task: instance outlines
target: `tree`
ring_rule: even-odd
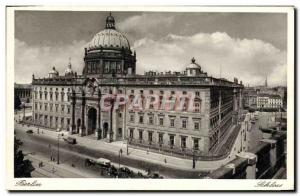
[[[31,161],[29,160],[24,160],[24,155],[21,149],[20,151],[19,148],[22,144],[22,143],[18,138],[17,140],[15,136],[14,141],[14,175],[16,178],[21,177],[31,177],[31,172],[34,171],[35,168],[32,165]]]
[[[19,110],[22,103],[19,96],[17,95],[16,94],[14,104],[14,108],[15,110]]]

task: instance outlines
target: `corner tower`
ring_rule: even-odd
[[[83,75],[87,77],[112,77],[117,76],[119,77],[127,75],[134,75],[136,72],[136,53],[131,51],[130,45],[128,40],[123,34],[116,30],[114,17],[110,14],[106,19],[105,29],[96,34],[85,49],[84,62],[85,63],[83,71]]]

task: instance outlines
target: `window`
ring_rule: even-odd
[[[65,109],[64,105],[61,105],[61,113],[64,113],[64,107]]]
[[[42,92],[40,92],[40,100],[42,100]]]
[[[61,121],[61,128],[65,127],[64,126],[64,118],[62,116]]]
[[[196,96],[200,96],[200,92],[198,91],[196,91],[195,94]]]
[[[195,112],[200,112],[200,102],[196,101],[194,103],[194,108]]]
[[[70,123],[70,118],[67,118],[67,124],[69,127]]]
[[[170,127],[174,127],[175,125],[175,119],[170,119]]]
[[[185,95],[188,93],[185,91],[184,90],[182,94]]]
[[[54,111],[53,110],[53,104],[50,104],[50,112]]]
[[[42,110],[42,104],[41,103],[39,104],[40,110]]]
[[[48,95],[47,97],[47,92],[44,92],[45,101],[46,99],[47,101]]]
[[[53,117],[51,115],[50,117],[50,127],[52,127],[53,121]]]
[[[35,103],[35,110],[39,109],[38,108],[37,103]]]
[[[67,101],[70,102],[70,94],[68,94],[67,97]]]
[[[182,122],[182,128],[187,128],[187,119],[183,119]]]
[[[133,133],[134,129],[130,129],[130,136],[129,134],[130,139],[133,139]]]
[[[57,129],[58,125],[58,117],[55,117],[55,126]]]
[[[119,113],[119,118],[122,118],[122,113]]]
[[[143,139],[143,130],[139,130],[139,139],[141,143]]]
[[[48,123],[48,116],[46,114],[44,117],[44,123],[46,127]]]
[[[149,116],[149,124],[153,124],[153,116]]]
[[[130,114],[130,122],[134,122],[134,114]]]
[[[53,101],[53,95],[51,91],[50,96],[50,101]]]
[[[163,133],[159,133],[159,142],[158,140],[159,144],[161,144],[163,143]]]
[[[173,148],[174,146],[174,135],[170,135],[170,139],[169,137],[170,141],[170,147]]]
[[[134,94],[134,90],[131,90],[131,94]]]
[[[186,148],[186,137],[181,137],[181,146],[183,149]]]
[[[58,106],[60,105],[56,104],[55,105],[55,111],[58,112]]]
[[[143,119],[144,120],[142,115],[140,115],[139,118],[139,123],[143,123]]]
[[[200,128],[200,123],[198,122],[194,122],[194,128],[195,130],[199,130]]]
[[[164,120],[162,116],[159,120],[159,125],[162,126],[163,126],[164,122]]]
[[[55,100],[58,101],[58,93],[56,93],[55,96]]]
[[[199,140],[198,139],[194,139],[194,150],[199,150]]]
[[[64,101],[64,93],[62,91],[61,96],[61,101]]]
[[[148,132],[148,139],[149,143],[152,143],[153,139],[153,133],[152,132]]]
[[[67,113],[70,114],[70,106],[68,106],[67,109]]]
[[[47,107],[49,105],[46,103],[45,102],[44,107],[45,111],[47,111]]]

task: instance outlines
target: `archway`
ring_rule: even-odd
[[[108,130],[108,124],[109,123],[105,122],[103,124],[103,138],[107,138]]]
[[[87,126],[88,124],[87,129],[87,135],[94,134],[96,129],[96,124],[97,110],[94,108],[90,108],[88,112],[88,121]]]

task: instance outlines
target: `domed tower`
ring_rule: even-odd
[[[205,73],[204,73],[203,72],[200,65],[196,63],[196,61],[194,57],[191,59],[191,63],[186,67],[186,72],[187,76],[202,76],[203,74],[205,75]]]
[[[115,25],[115,21],[114,17],[110,14],[106,19],[106,24],[105,29],[96,34],[85,49],[85,55],[84,59],[85,65],[83,71],[83,75],[89,77],[106,77],[119,76],[130,75],[135,74],[136,70],[136,54],[131,51],[129,42],[123,34],[116,30]]]

